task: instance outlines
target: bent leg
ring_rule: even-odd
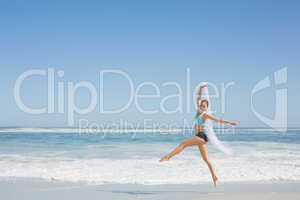
[[[205,144],[201,144],[199,145],[198,146],[199,150],[201,154],[202,158],[207,165],[209,169],[212,176],[213,181],[215,186],[216,186],[216,182],[217,184],[218,179],[211,163],[208,158],[208,156],[207,149]]]
[[[196,136],[193,137],[184,141],[178,146],[170,153],[162,158],[160,161],[160,162],[169,160],[169,159],[183,151],[185,148],[191,146],[196,145],[205,144],[205,141],[202,139]]]

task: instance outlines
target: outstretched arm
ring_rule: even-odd
[[[233,125],[233,126],[238,124],[238,122],[232,121],[228,121],[223,119],[219,119],[212,115],[205,113],[204,116],[206,118],[214,121],[218,123],[224,124],[228,124]]]

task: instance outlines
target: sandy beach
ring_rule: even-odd
[[[300,200],[300,56],[300,1],[263,1],[257,0],[241,1],[59,1],[1,0],[0,5],[0,84],[0,200]]]
[[[160,200],[165,199],[174,199],[178,200],[185,199],[197,200],[202,199],[219,200],[226,200],[241,199],[245,200],[260,199],[260,200],[269,199],[275,200],[284,199],[294,200],[299,199],[300,191],[300,182],[290,183],[232,183],[220,184],[216,189],[211,185],[204,184],[194,185],[181,184],[175,185],[151,185],[129,184],[116,184],[94,185],[90,185],[83,183],[71,183],[52,181],[48,181],[33,179],[16,179],[14,180],[6,180],[0,182],[0,193],[1,199],[10,200],[17,200],[21,199],[26,200],[34,200],[71,199],[75,200],[84,199],[106,199],[110,200],[115,199],[121,200],[146,199],[156,199]]]

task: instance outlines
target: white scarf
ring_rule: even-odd
[[[233,153],[233,151],[228,147],[223,144],[217,137],[213,128],[213,124],[211,120],[206,120],[205,125],[205,133],[206,133],[209,140],[214,146],[223,152],[228,155],[232,155]],[[208,87],[203,87],[205,88],[202,88],[201,100],[202,100],[206,99],[209,103],[208,107],[207,112],[209,115],[211,112],[210,105],[211,103],[209,97]],[[207,85],[205,82],[203,85]]]

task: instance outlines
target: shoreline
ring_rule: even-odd
[[[252,199],[256,198],[263,199],[280,199],[284,198],[291,199],[298,199],[300,194],[300,182],[277,182],[273,183],[261,182],[249,182],[227,183],[220,183],[215,189],[212,184],[178,184],[156,185],[128,184],[113,184],[91,185],[84,183],[76,183],[44,180],[40,179],[22,178],[16,178],[14,179],[0,180],[0,195],[3,199],[10,200],[25,199],[23,200],[54,199],[70,199],[77,200],[85,198],[88,199],[127,199],[174,199],[176,200],[189,198],[190,199],[220,199],[224,200],[239,199]]]

